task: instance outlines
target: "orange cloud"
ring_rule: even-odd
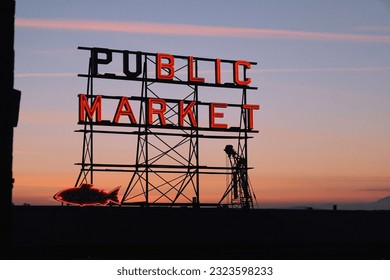
[[[89,31],[116,32],[152,34],[174,35],[179,36],[195,36],[218,37],[232,37],[262,39],[281,39],[304,40],[348,41],[355,42],[367,42],[390,43],[390,36],[372,35],[346,34],[319,32],[312,32],[288,30],[265,29],[255,28],[222,27],[218,26],[209,26],[182,24],[157,23],[149,22],[125,22],[111,21],[89,20],[70,20],[48,19],[38,19],[16,18],[15,23],[16,27],[44,29],[66,30]]]

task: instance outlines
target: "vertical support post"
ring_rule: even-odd
[[[238,141],[238,155],[241,159],[245,159],[239,164],[241,169],[236,171],[240,174],[240,182],[241,186],[240,191],[240,201],[241,207],[249,208],[253,208],[253,202],[248,179],[248,169],[247,165],[248,161],[248,144],[249,114],[248,110],[244,109],[243,106],[247,104],[247,89],[243,87],[242,94],[242,100],[241,104],[242,106],[241,110],[240,129],[243,130],[243,137],[241,137],[241,131]],[[246,71],[247,70],[244,66],[243,77],[244,81],[247,78]]]
[[[249,160],[248,159],[248,134],[249,122],[248,124],[249,118],[248,114],[249,114],[248,110],[244,110],[244,126],[245,130],[244,135],[245,135],[244,140],[245,138],[244,143],[245,147],[244,154],[246,162],[245,165],[246,168],[245,173],[247,187],[249,190],[249,182],[247,181],[249,177],[248,176],[248,171],[247,164]],[[247,102],[247,89],[245,88],[244,87],[243,92],[244,103],[246,106]],[[246,73],[247,69],[248,68],[244,67],[244,71],[243,75],[244,81],[247,77]]]
[[[89,147],[90,167],[90,171],[89,169],[90,175],[90,183],[94,185],[94,160],[93,156],[94,152],[94,144],[93,146],[94,141],[93,136],[94,138],[93,124],[93,120],[91,117],[90,122]],[[90,75],[88,83],[89,83],[89,91],[87,91],[87,98],[89,94],[89,99],[90,105],[92,108],[93,100],[93,96],[94,92],[93,88],[92,65],[96,65],[94,61],[93,60],[91,64],[90,62],[89,72],[89,76]],[[94,59],[94,58],[95,57],[91,58]]]
[[[149,205],[149,143],[148,134],[149,136],[148,129],[148,125],[145,125],[145,169],[146,175],[145,173],[146,179],[146,192],[145,196],[146,204],[147,208]],[[149,115],[148,96],[148,90],[149,92],[148,86],[149,86],[147,81],[148,75],[147,63],[145,63],[144,71],[145,79],[145,90],[144,92],[145,96],[144,100],[145,104],[144,103],[145,110],[144,121],[145,119],[145,124],[147,124],[147,119]]]
[[[93,120],[91,119],[89,125],[86,123],[84,124],[83,133],[83,143],[82,154],[81,169],[78,177],[76,181],[74,186],[76,187],[80,185],[80,183],[88,183],[88,174],[90,179],[89,183],[94,184],[93,175],[93,162],[94,164],[93,157]],[[92,70],[92,66],[94,62],[92,61],[93,57],[91,56],[89,60],[88,72],[87,89],[87,98],[91,107],[93,102],[92,98],[93,94],[93,83]],[[87,129],[88,125],[89,127],[89,132]]]
[[[244,148],[245,166],[244,183],[243,181],[244,186],[245,206],[247,208],[253,208],[253,205],[252,196],[250,193],[250,188],[248,178],[249,178],[248,173],[248,131],[249,125],[248,120],[249,122],[248,110],[244,110],[244,130],[245,128],[244,135]],[[243,104],[247,105],[247,90],[245,87],[243,90]],[[247,78],[246,73],[246,69],[244,66],[244,71],[243,76],[244,80]]]
[[[200,179],[199,172],[199,131],[198,127],[195,127],[195,131],[196,135],[195,140],[195,150],[196,156],[195,154],[196,160],[196,197],[197,207],[199,206],[200,202],[200,188],[199,183]],[[196,106],[196,114],[195,112],[196,123],[199,124],[199,108],[198,104],[199,99],[198,92],[198,87],[199,86],[195,85],[194,100],[195,98]],[[196,60],[196,65],[195,63],[196,71],[196,75],[198,78],[198,60]]]

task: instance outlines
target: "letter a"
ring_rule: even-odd
[[[136,124],[137,123],[131,107],[130,105],[127,97],[122,97],[118,105],[114,118],[113,122],[116,123],[118,123],[121,115],[126,115],[129,117],[130,121],[132,124]],[[121,110],[124,108],[126,110]]]

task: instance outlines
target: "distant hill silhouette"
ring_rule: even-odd
[[[337,209],[340,210],[390,210],[390,195],[385,197],[384,197],[373,202],[344,203],[337,204]],[[318,209],[326,209],[330,210],[333,209],[334,204],[330,203],[326,203],[328,204],[313,205],[307,206],[298,206],[293,208],[296,209],[311,209],[309,208]]]
[[[380,199],[373,203],[371,203],[373,207],[374,206],[380,208],[381,210],[384,209],[390,210],[390,196],[386,196],[386,197]]]

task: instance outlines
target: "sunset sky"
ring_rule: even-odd
[[[390,195],[390,2],[386,0],[366,1],[361,0],[339,1],[259,1],[202,0],[194,1],[129,1],[17,0],[15,26],[15,88],[22,91],[21,109],[18,126],[15,130],[14,159],[14,204],[26,203],[34,205],[59,205],[52,197],[57,191],[74,185],[80,169],[73,164],[81,160],[82,134],[76,133],[78,113],[78,93],[86,93],[86,79],[77,77],[77,73],[87,73],[89,53],[78,50],[78,46],[174,54],[179,55],[254,61],[259,63],[248,72],[258,90],[249,92],[249,103],[261,105],[261,109],[255,112],[254,127],[260,131],[249,143],[249,164],[255,168],[250,171],[250,178],[260,207],[277,207],[323,203],[369,202]],[[97,153],[100,158],[114,162],[117,155],[121,161],[133,161],[134,157],[125,157],[122,151],[132,149],[126,139],[106,137],[102,139]],[[122,184],[121,196],[130,178],[129,174],[100,174],[95,183],[108,191]],[[202,147],[203,160],[225,165],[224,143],[214,143]],[[100,81],[102,94],[127,95],[129,83]],[[213,198],[213,185],[226,186],[225,177],[220,176],[203,183],[201,191],[205,197]],[[226,102],[226,98],[215,97],[215,102]]]

